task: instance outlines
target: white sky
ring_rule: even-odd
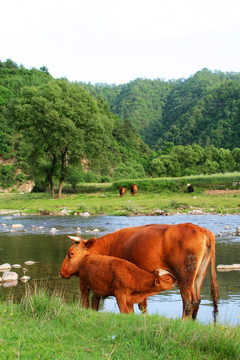
[[[46,66],[55,78],[64,77],[71,81],[79,81],[95,83],[99,82],[121,84],[126,83],[139,77],[152,79],[161,78],[166,80],[171,79],[186,78],[205,67],[211,70],[231,71],[240,72],[240,0],[40,0],[6,0],[1,2],[0,13],[0,60],[4,61],[9,58],[27,68]]]

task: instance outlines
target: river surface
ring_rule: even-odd
[[[29,286],[41,285],[53,290],[63,290],[66,301],[73,301],[79,299],[79,281],[76,277],[66,280],[58,278],[58,273],[62,262],[72,242],[67,238],[67,234],[75,236],[79,234],[84,238],[98,237],[122,228],[147,224],[173,224],[189,222],[205,227],[216,234],[216,265],[240,263],[240,237],[235,234],[236,228],[240,227],[240,215],[187,215],[127,217],[107,216],[86,217],[62,216],[55,217],[49,216],[0,216],[0,264],[8,263],[12,265],[18,263],[24,267],[17,269],[11,269],[21,277],[24,273],[23,268],[27,269],[26,275],[31,277]],[[227,323],[234,325],[240,324],[240,271],[221,272],[217,271],[217,276],[220,293],[218,322]],[[181,317],[182,311],[182,302],[179,289],[174,289],[148,298],[148,314],[158,314],[173,318]],[[213,322],[210,286],[210,275],[208,271],[202,287],[202,298],[197,319],[203,323]],[[13,298],[20,301],[25,290],[25,284],[18,280],[17,286],[9,288],[0,287],[0,295],[2,300]],[[101,312],[119,312],[115,299],[109,296],[101,305]],[[30,260],[37,262],[30,266],[23,263]],[[13,228],[19,224],[24,227],[18,228]],[[136,305],[135,312],[139,313]]]

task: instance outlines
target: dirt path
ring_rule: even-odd
[[[240,189],[235,189],[237,190],[208,190],[204,191],[204,194],[217,195],[223,195],[221,194],[225,195],[223,194],[229,195],[236,194],[240,194]]]

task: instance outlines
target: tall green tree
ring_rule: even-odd
[[[86,142],[101,131],[101,115],[96,100],[88,93],[76,84],[70,84],[65,80],[59,80],[57,81],[48,83],[38,87],[26,87],[22,89],[21,97],[15,106],[15,114],[16,126],[21,132],[26,142],[29,142],[31,149],[29,155],[28,161],[32,162],[31,166],[37,168],[41,165],[51,187],[51,193],[54,198],[54,178],[57,178],[59,182],[58,191],[58,197],[61,197],[63,183],[66,175],[66,170],[69,164],[77,161],[79,162],[87,149]]]

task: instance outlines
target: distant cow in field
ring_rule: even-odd
[[[132,184],[130,188],[131,193],[134,197],[137,193],[137,185],[136,184]]]
[[[79,237],[70,237],[74,242],[70,248],[62,264],[60,271],[60,275],[64,278],[68,278],[72,275],[79,273],[79,263],[82,257],[83,250],[87,254],[96,254],[112,256],[119,258],[126,259],[140,268],[149,272],[153,272],[157,269],[163,269],[168,271],[176,278],[182,298],[183,304],[183,318],[196,318],[201,299],[201,289],[203,281],[206,275],[209,264],[211,263],[211,291],[213,299],[214,311],[214,319],[216,319],[217,310],[218,290],[215,267],[215,235],[206,229],[190,223],[176,225],[160,224],[152,224],[122,229],[98,238],[94,238],[86,240]],[[144,310],[147,306],[147,297],[139,304],[139,309]]]
[[[125,187],[121,187],[120,190],[120,197],[124,197],[125,193],[126,193],[126,188]]]
[[[100,298],[105,298],[109,296],[115,296],[121,313],[128,313],[133,312],[133,304],[140,302],[147,297],[158,293],[161,291],[173,288],[176,284],[176,280],[173,275],[166,271],[161,269],[156,270],[152,273],[146,271],[139,268],[135,265],[126,260],[110,256],[106,256],[95,254],[87,254],[83,251],[83,255],[80,259],[79,264],[79,269],[80,287],[82,302],[82,306],[85,308],[89,308],[89,293],[91,289],[94,294],[92,300],[92,310],[98,310]]]

